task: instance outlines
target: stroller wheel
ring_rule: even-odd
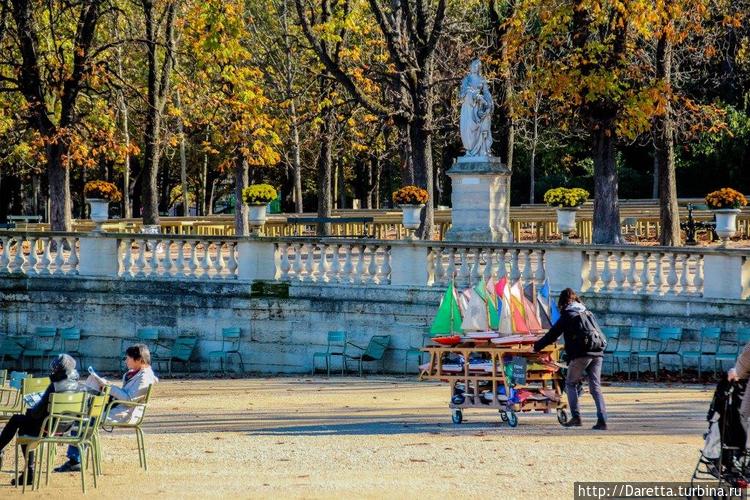
[[[463,418],[462,411],[459,409],[454,409],[452,413],[452,422],[455,424],[461,424]]]
[[[569,418],[569,416],[566,410],[561,408],[557,410],[557,418],[558,422],[562,425],[564,425],[568,422]]]

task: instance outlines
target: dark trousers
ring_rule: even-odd
[[[603,358],[595,356],[583,356],[572,360],[568,364],[568,370],[566,380],[566,391],[570,409],[573,416],[580,416],[577,387],[584,377],[588,376],[590,392],[594,400],[597,411],[597,417],[601,420],[607,421],[607,414],[603,396],[601,389],[601,371]]]
[[[0,434],[0,453],[8,445],[16,434],[23,435],[38,436],[41,429],[42,421],[24,414],[17,414],[12,416]],[[32,468],[31,466],[34,462],[34,454],[32,450],[29,455],[28,468]],[[25,453],[25,447],[22,447],[22,448]]]

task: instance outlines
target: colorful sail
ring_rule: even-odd
[[[464,290],[459,297],[463,313],[463,319],[461,327],[464,332],[469,331],[489,331],[487,311],[487,304],[475,287],[470,289]],[[481,294],[484,294],[484,284],[482,281]]]
[[[523,301],[523,291],[519,280],[510,287],[510,311],[514,333],[530,333],[530,329],[525,319],[525,313]]]
[[[499,319],[498,332],[502,335],[513,335],[513,327],[511,313],[511,301],[507,277],[503,277],[496,283],[495,287],[496,295],[498,299],[498,309]]]
[[[437,313],[433,321],[430,331],[431,336],[449,335],[458,333],[462,333],[461,324],[462,323],[461,312],[458,303],[455,288],[452,281],[442,299]]]
[[[485,297],[487,305],[487,312],[490,329],[497,331],[499,327],[500,320],[498,306],[498,297],[496,293],[495,286],[496,284],[494,279],[490,277],[485,286]]]
[[[537,301],[538,311],[542,328],[544,329],[548,329],[552,326],[550,302],[550,289],[548,280],[546,278],[544,282],[537,292]]]
[[[541,322],[538,310],[536,306],[537,299],[536,288],[535,284],[532,282],[524,287],[522,299],[524,307],[525,317],[527,325],[532,332],[540,331],[542,328]]]

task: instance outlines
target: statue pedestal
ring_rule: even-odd
[[[445,241],[490,242],[512,242],[512,234],[509,223],[510,171],[497,157],[459,157],[447,174],[452,180],[452,225],[444,237]]]

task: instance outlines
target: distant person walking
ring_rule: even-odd
[[[597,422],[592,428],[596,430],[607,430],[607,417],[606,408],[601,388],[601,371],[606,340],[592,313],[586,309],[575,292],[571,288],[567,288],[560,293],[558,303],[560,317],[543,338],[534,344],[533,348],[536,353],[554,342],[563,334],[568,362],[568,368],[565,386],[572,418],[563,425],[567,427],[578,427],[582,426],[578,398],[578,387],[585,375],[589,378],[589,388],[597,409]]]

